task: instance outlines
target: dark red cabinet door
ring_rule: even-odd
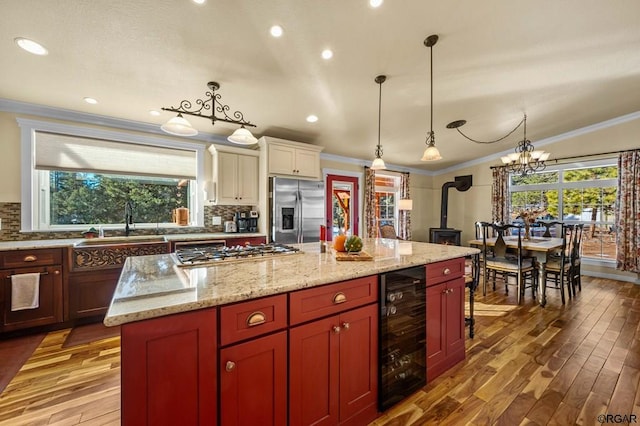
[[[221,349],[220,354],[220,407],[221,425],[227,426],[232,425],[242,426],[247,425],[285,425],[287,416],[287,335],[286,330],[278,333]]]
[[[378,305],[370,305],[290,329],[290,425],[311,425],[366,424],[376,418],[378,351]]]
[[[465,350],[464,317],[464,301],[465,293],[464,278],[458,278],[447,283],[447,287],[449,291],[446,298],[446,346],[448,355],[452,355]]]
[[[338,424],[339,348],[339,341],[338,337],[340,324],[338,316],[334,316],[290,329],[290,373],[290,387],[289,392],[290,414],[290,425],[334,425]]]
[[[464,278],[458,277],[445,282],[427,287],[426,299],[427,357],[427,380],[431,381],[465,358],[464,311],[464,299],[465,293]]]
[[[426,288],[426,335],[427,370],[431,366],[441,363],[446,355],[446,347],[443,318],[446,307],[446,283],[432,286]]]
[[[340,409],[339,418],[341,423],[353,418],[358,414],[358,420],[354,424],[360,424],[373,420],[376,416],[377,391],[378,383],[378,305],[370,305],[358,309],[340,314],[340,380],[339,393]],[[365,416],[360,418],[359,413]]]
[[[215,425],[217,412],[216,371],[216,309],[206,309],[124,324],[121,328],[121,420],[123,426],[160,425]]]

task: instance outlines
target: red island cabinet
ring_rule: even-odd
[[[465,358],[464,311],[464,305],[465,287],[463,275],[464,271],[464,257],[430,264],[426,265],[426,319],[427,337],[426,341],[427,365],[427,380],[431,381]]]
[[[215,425],[217,421],[216,342],[216,308],[210,308],[124,324],[121,328],[121,421],[123,426],[160,425]]]
[[[290,425],[365,425],[377,417],[378,325],[377,283],[377,275],[296,292],[290,294],[290,321],[292,326],[289,332],[290,345],[289,354],[289,415]]]
[[[220,307],[220,335],[221,345],[219,362],[220,400],[220,424],[224,426],[267,425],[279,426],[287,424],[287,294],[282,294]]]

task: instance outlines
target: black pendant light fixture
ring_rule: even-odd
[[[505,139],[515,132],[520,126],[524,126],[524,132],[523,139],[519,141],[515,149],[515,152],[501,157],[501,161],[509,172],[523,177],[544,170],[550,153],[541,150],[537,150],[528,138],[526,134],[527,116],[525,113],[523,119],[509,132],[506,135],[494,140],[484,141],[477,140],[468,136],[459,129],[466,124],[466,120],[457,120],[447,124],[447,128],[456,130],[465,138],[475,143],[482,144],[491,144],[499,142]]]
[[[374,80],[379,86],[379,99],[378,132],[378,140],[375,152],[375,158],[372,163],[371,168],[373,170],[383,170],[387,168],[382,158],[383,153],[381,143],[380,144],[381,136],[381,89],[382,85],[386,80],[386,75],[377,75]]]
[[[432,49],[439,39],[438,35],[431,35],[424,40],[424,45],[430,48],[430,129],[425,142],[427,146],[420,161],[433,161],[443,159],[435,145],[435,135],[433,129],[433,49]]]
[[[207,119],[211,121],[212,125],[217,121],[240,125],[241,127],[235,130],[227,139],[231,142],[242,145],[250,145],[255,144],[257,140],[245,126],[250,127],[255,127],[255,125],[245,120],[241,111],[233,111],[233,118],[226,113],[230,110],[229,106],[221,102],[221,95],[215,92],[220,89],[220,84],[212,81],[207,84],[209,89],[205,94],[205,99],[196,99],[194,108],[190,100],[182,100],[178,107],[163,107],[161,110],[170,111],[178,114],[160,127],[167,133],[179,136],[192,136],[197,135],[197,131],[183,116],[183,114]],[[216,116],[216,112],[223,114],[220,116]],[[204,114],[210,110],[211,114]]]

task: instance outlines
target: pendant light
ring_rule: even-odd
[[[424,45],[430,48],[430,121],[430,129],[425,142],[427,146],[420,161],[433,161],[443,159],[435,145],[435,135],[433,129],[433,58],[432,49],[439,39],[438,35],[431,35],[424,40]]]
[[[382,158],[383,153],[382,148],[380,143],[381,133],[381,89],[382,85],[386,80],[386,75],[378,75],[374,80],[379,86],[379,105],[378,128],[378,142],[376,147],[375,154],[376,158],[373,160],[371,168],[373,170],[383,170],[387,168]]]

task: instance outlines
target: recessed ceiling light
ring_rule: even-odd
[[[281,37],[283,33],[283,31],[282,27],[278,25],[275,25],[270,28],[270,34],[274,37]]]
[[[45,47],[38,43],[32,40],[20,37],[14,39],[17,45],[26,51],[33,54],[38,55],[47,55],[48,51]]]
[[[199,4],[204,4],[206,0],[193,0],[194,3]]]
[[[333,53],[332,50],[328,49],[326,49],[322,51],[322,58],[326,60],[330,59],[333,57]]]
[[[90,97],[85,97],[84,100],[87,103],[92,104],[96,104],[99,102],[95,99]]]
[[[315,115],[309,115],[308,117],[307,115],[306,121],[310,123],[314,123],[318,121],[318,117]]]
[[[382,5],[383,1],[384,0],[369,0],[369,3],[371,7],[376,8],[380,7]]]
[[[160,114],[160,112],[156,110],[151,110],[149,111],[150,115],[155,116],[159,116]]]

